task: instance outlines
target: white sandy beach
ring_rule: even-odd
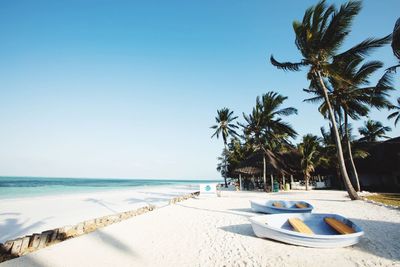
[[[294,191],[271,194],[248,192],[224,192],[221,198],[192,199],[159,209],[104,228],[89,234],[54,245],[22,257],[1,264],[1,266],[117,266],[378,266],[400,266],[400,211],[398,210],[360,201],[350,201],[343,191],[324,191],[298,192]],[[254,215],[249,208],[249,200],[253,198],[300,199],[308,200],[315,208],[315,212],[328,212],[341,214],[351,219],[364,229],[365,234],[360,243],[352,247],[333,249],[317,249],[294,246],[255,237],[247,217]]]
[[[192,189],[187,186],[176,185],[176,186],[139,187],[137,188],[86,193],[59,195],[12,199],[0,199],[0,243],[11,239],[68,225],[73,225],[83,221],[117,213],[136,209],[151,204],[157,206],[162,206],[168,204],[168,201],[172,198],[198,190]]]

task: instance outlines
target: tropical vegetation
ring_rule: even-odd
[[[296,46],[302,58],[296,62],[280,62],[271,54],[270,61],[273,66],[286,71],[299,71],[306,67],[306,75],[309,85],[304,91],[313,96],[303,101],[319,104],[318,111],[329,122],[328,131],[321,127],[321,137],[311,134],[304,135],[298,145],[293,144],[297,135],[296,131],[286,120],[289,116],[297,114],[297,109],[293,107],[282,107],[288,98],[272,91],[257,97],[255,105],[249,114],[243,113],[243,120],[233,116],[233,112],[226,108],[218,111],[217,124],[211,127],[216,130],[212,136],[222,135],[225,147],[217,169],[225,176],[237,177],[237,171],[250,159],[257,159],[252,164],[262,166],[263,188],[267,192],[267,183],[273,186],[273,174],[282,175],[293,173],[296,168],[301,170],[307,189],[311,176],[321,169],[335,170],[351,199],[359,199],[357,192],[361,190],[355,159],[369,156],[360,144],[382,140],[391,129],[380,122],[369,118],[371,109],[386,110],[397,110],[388,116],[396,125],[400,119],[400,98],[398,99],[399,107],[389,102],[390,94],[394,89],[392,79],[397,65],[385,70],[382,62],[368,58],[373,51],[391,43],[394,55],[400,60],[400,18],[396,23],[393,33],[380,38],[368,38],[346,50],[342,50],[342,45],[351,31],[352,22],[362,9],[362,1],[350,1],[338,7],[323,0],[306,10],[302,20],[293,22]],[[364,127],[358,128],[361,136],[358,140],[352,135],[351,121],[357,121],[367,117]],[[384,74],[375,82],[371,79],[381,72]],[[267,181],[267,173],[271,173],[271,182]],[[239,127],[243,132],[238,134]],[[234,120],[240,120],[235,125]],[[225,163],[221,164],[223,158]],[[230,137],[230,142],[226,141]]]

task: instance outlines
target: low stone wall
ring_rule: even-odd
[[[12,240],[7,241],[2,244],[0,242],[0,262],[15,258],[37,250],[63,241],[75,237],[94,231],[99,228],[107,226],[156,209],[155,205],[149,205],[135,210],[128,211],[84,221],[73,226],[65,226],[63,227],[45,231],[41,233],[36,233]],[[174,198],[169,201],[169,205],[200,195],[198,191],[193,193]]]

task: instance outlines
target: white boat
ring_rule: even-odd
[[[273,214],[278,213],[310,213],[314,207],[312,205],[304,201],[295,201],[273,200],[250,200],[252,210],[256,212]]]
[[[350,246],[359,242],[360,238],[364,233],[362,229],[350,220],[337,214],[298,213],[296,214],[277,214],[256,216],[249,218],[254,232],[257,237],[266,238],[271,239],[290,244],[309,247],[324,248],[330,248]],[[352,229],[353,233],[347,234],[340,234],[333,228],[325,222],[324,218],[332,218],[344,224]],[[307,226],[312,230],[312,234],[301,233],[294,230],[288,220],[293,218],[298,218]]]

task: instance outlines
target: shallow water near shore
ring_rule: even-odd
[[[182,180],[160,179],[120,179],[106,178],[102,179],[96,178],[62,178],[40,177],[8,177],[4,176],[0,178],[0,199],[21,198],[27,197],[46,196],[65,194],[72,194],[90,192],[95,192],[115,190],[123,190],[142,187],[175,186],[181,186],[188,189],[195,188],[199,183],[216,182],[215,180]]]

